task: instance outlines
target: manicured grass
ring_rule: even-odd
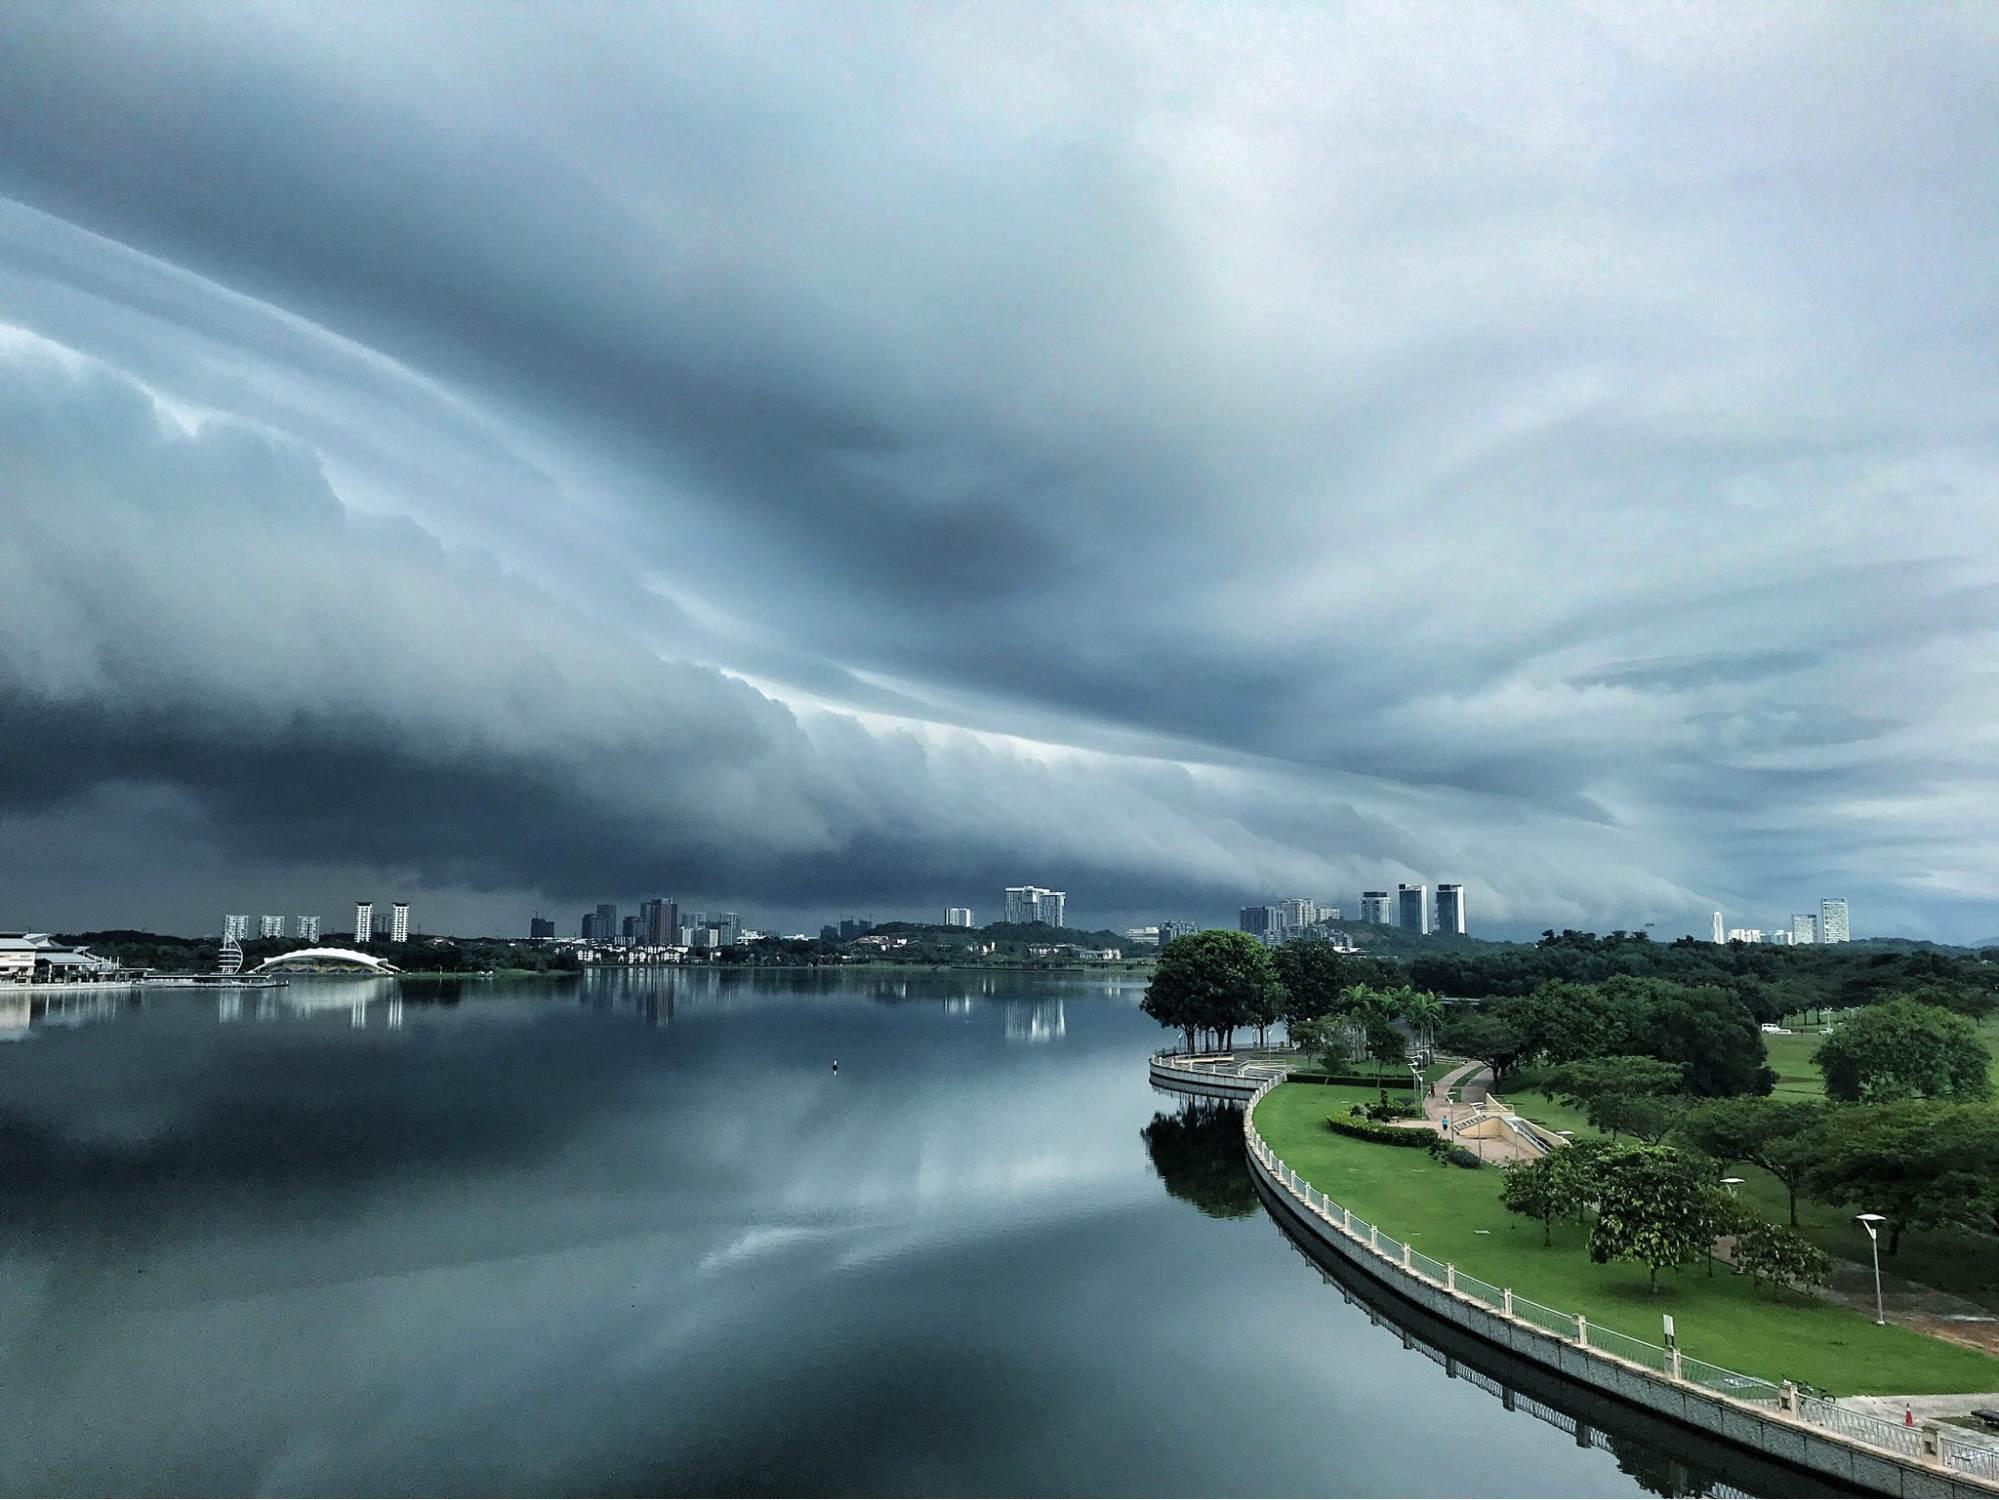
[[[1526,1297],[1653,1343],[1661,1342],[1661,1314],[1674,1314],[1680,1346],[1690,1356],[1773,1380],[1792,1377],[1845,1395],[1999,1391],[1999,1359],[1893,1326],[1875,1328],[1869,1319],[1834,1304],[1753,1285],[1723,1268],[1711,1279],[1700,1265],[1661,1273],[1659,1294],[1648,1293],[1646,1267],[1628,1263],[1597,1266],[1587,1258],[1586,1231],[1570,1222],[1555,1225],[1553,1247],[1543,1249],[1541,1224],[1506,1212],[1498,1203],[1501,1171],[1434,1164],[1427,1155],[1338,1136],[1324,1122],[1362,1092],[1290,1083],[1270,1092],[1256,1109],[1257,1129],[1284,1160],[1317,1188],[1423,1252]]]

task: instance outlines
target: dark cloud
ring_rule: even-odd
[[[1053,37],[1031,17],[957,9],[466,12],[414,7],[204,12],[23,7],[0,44],[0,318],[89,360],[53,385],[42,343],[16,339],[8,505],[30,508],[1,693],[36,734],[0,799],[28,820],[117,782],[177,789],[223,846],[282,862],[287,839],[340,869],[400,870],[428,888],[558,896],[659,881],[748,903],[925,902],[1036,875],[1092,890],[1099,909],[1460,875],[1494,918],[1601,921],[1807,899],[1767,885],[1800,869],[1894,924],[1999,890],[1999,870],[1955,841],[1994,794],[1972,745],[1990,733],[1993,580],[1981,543],[1992,457],[1991,289],[1968,273],[1989,238],[1999,40],[1965,11],[1888,22],[1780,8],[1729,20],[1686,13],[1227,17],[1100,9]],[[153,403],[200,434],[152,446]]]

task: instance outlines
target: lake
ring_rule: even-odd
[[[1240,1115],[1153,1089],[1144,1059],[1164,1034],[1137,1011],[1141,982],[1019,975],[688,971],[559,981],[317,981],[237,995],[78,998],[0,1047],[0,1150],[7,1210],[0,1231],[0,1492],[1633,1494],[1712,1481],[1625,1439],[1613,1450],[1501,1399],[1327,1281],[1258,1206],[1241,1160]]]

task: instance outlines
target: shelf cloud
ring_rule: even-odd
[[[1995,816],[1994,332],[1999,30],[1980,12],[1255,11],[1092,7],[1062,23],[980,7],[160,9],[22,6],[0,33],[0,195],[0,865],[41,924],[202,926],[226,906],[339,902],[372,881],[427,903],[436,925],[511,930],[524,908],[669,892],[795,925],[845,909],[916,915],[1030,879],[1068,887],[1077,918],[1204,914],[1293,890],[1335,900],[1397,878],[1463,879],[1476,928],[1747,925],[1845,894],[1859,930],[1978,940],[1999,931],[1999,856],[1965,833]]]

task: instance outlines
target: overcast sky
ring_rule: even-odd
[[[526,914],[665,893],[786,929],[846,913],[993,918],[1005,883],[1066,887],[1074,921],[1222,918],[1245,900],[1461,879],[1475,929],[1759,926],[1844,894],[1857,931],[1983,940],[1999,921],[1999,11],[1989,6],[987,6],[93,7],[10,5],[0,29],[0,926],[219,928],[222,911],[318,911],[339,928],[354,897],[409,898],[429,930],[524,931]]]

